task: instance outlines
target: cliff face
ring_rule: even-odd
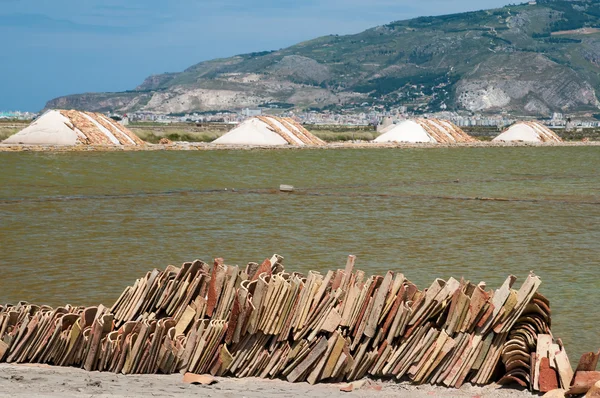
[[[562,66],[550,60],[545,55],[530,53],[521,54],[520,53],[496,55],[492,56],[482,64],[477,65],[473,73],[465,75],[458,83],[456,89],[458,106],[471,111],[481,111],[511,109],[517,109],[526,114],[549,116],[553,111],[572,112],[582,109],[596,108],[598,104],[594,88],[571,68]]]
[[[414,111],[434,111],[442,109],[462,109],[481,112],[507,111],[519,114],[547,115],[553,112],[593,112],[598,109],[597,91],[600,86],[600,28],[600,3],[592,1],[565,1],[543,0],[534,5],[511,6],[499,9],[395,22],[354,35],[322,37],[278,51],[247,54],[199,63],[181,72],[151,76],[134,90],[120,93],[88,93],[57,98],[48,102],[46,108],[71,108],[95,111],[143,111],[167,113],[237,109],[272,104],[285,107],[350,108],[361,104],[391,106],[404,105]]]

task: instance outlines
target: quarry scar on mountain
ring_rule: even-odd
[[[438,111],[443,109],[482,112],[504,111],[531,116],[549,116],[554,112],[591,114],[598,111],[597,91],[600,84],[600,32],[593,27],[600,25],[600,3],[587,1],[542,0],[535,3],[509,6],[497,9],[392,22],[357,34],[343,36],[333,35],[321,37],[280,50],[246,54],[198,63],[181,72],[150,76],[134,90],[115,93],[90,93],[65,96],[50,100],[45,108],[79,109],[93,111],[180,113],[227,110],[283,104],[296,108],[331,109],[355,108],[362,105],[390,107],[402,105],[417,113]]]

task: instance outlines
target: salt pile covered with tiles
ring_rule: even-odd
[[[422,143],[453,143],[472,142],[475,140],[454,124],[448,121],[437,119],[424,119],[420,118],[402,122],[378,137],[373,141],[378,143],[389,142]]]
[[[562,142],[563,140],[551,130],[545,126],[537,122],[520,122],[513,125],[497,137],[492,140],[496,142],[532,142],[536,143],[551,142]]]
[[[287,145],[296,146],[318,146],[325,145],[325,142],[313,135],[293,119],[270,116],[258,116],[245,121],[235,128],[214,141],[215,144],[242,145],[256,145],[279,146]]]
[[[5,140],[4,144],[53,145],[103,145],[126,146],[138,146],[146,144],[139,137],[112,119],[100,113],[85,112],[73,110],[49,110],[24,129]]]

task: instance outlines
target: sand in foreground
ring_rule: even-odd
[[[218,382],[210,386],[189,385],[182,382],[182,375],[119,375],[111,373],[87,372],[81,369],[53,367],[45,365],[22,365],[0,364],[0,389],[2,396],[19,397],[132,397],[146,396],[169,397],[236,397],[259,398],[292,397],[414,397],[418,398],[431,397],[496,397],[500,398],[519,397],[533,397],[529,392],[512,389],[498,388],[494,386],[478,387],[466,385],[459,390],[430,386],[413,386],[407,383],[378,382],[374,384],[382,386],[381,391],[367,389],[346,393],[339,391],[340,385],[330,384],[321,384],[312,386],[307,383],[298,383],[294,384],[279,380],[217,378]]]

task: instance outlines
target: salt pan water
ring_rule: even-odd
[[[489,287],[498,288],[509,273],[518,276],[517,289],[531,270],[542,277],[541,292],[551,300],[553,334],[563,338],[573,362],[582,352],[600,349],[600,277],[600,155],[598,147],[510,147],[504,148],[462,148],[152,152],[0,153],[0,303],[24,300],[41,304],[111,305],[125,287],[149,270],[200,258],[207,262],[223,256],[228,264],[259,262],[275,253],[283,255],[287,269],[301,271],[343,268],[348,254],[358,255],[357,267],[372,273],[381,273],[389,269],[402,272],[423,290],[436,278],[463,277],[474,282],[486,281]],[[294,193],[279,192],[280,184],[294,185]]]

